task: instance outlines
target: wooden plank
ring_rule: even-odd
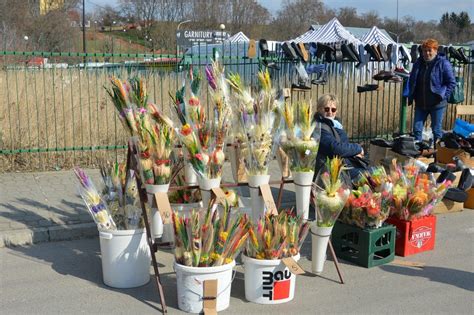
[[[455,116],[457,117],[463,115],[474,115],[474,105],[456,105],[456,112]]]

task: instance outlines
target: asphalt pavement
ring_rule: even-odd
[[[277,305],[260,305],[246,302],[244,292],[243,270],[241,266],[236,267],[237,273],[232,285],[230,307],[221,314],[472,314],[474,309],[473,301],[474,281],[474,211],[468,210],[462,212],[438,215],[435,250],[403,258],[397,257],[398,260],[425,263],[424,269],[402,266],[393,263],[367,269],[341,260],[341,267],[346,283],[340,285],[333,262],[328,259],[321,277],[308,273],[297,277],[295,299],[289,303]],[[0,260],[1,264],[0,283],[1,290],[0,299],[2,314],[79,314],[157,314],[160,310],[159,297],[154,283],[150,281],[147,285],[132,289],[114,289],[103,285],[102,278],[99,238],[90,238],[70,241],[46,242],[30,246],[5,247],[0,249]],[[160,250],[157,254],[169,314],[182,313],[177,309],[176,290],[176,277],[172,267],[173,256],[171,252]],[[309,237],[303,247],[300,265],[308,272],[311,268],[310,255],[311,241]]]

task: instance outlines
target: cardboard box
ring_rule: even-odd
[[[402,155],[398,153],[393,151],[394,150],[389,150],[388,155],[389,157],[396,158],[398,163],[402,163],[402,164],[411,159],[413,159],[413,158],[408,156]]]
[[[453,163],[453,157],[458,156],[463,153],[465,153],[466,152],[462,149],[452,149],[441,146],[439,143],[436,145],[437,151],[436,155],[437,159],[437,162],[446,164],[451,163]]]
[[[376,145],[370,144],[369,149],[369,157],[370,165],[375,166],[380,165],[382,160],[387,157],[388,151],[390,151],[390,148],[378,146]]]
[[[463,211],[464,207],[464,203],[460,202],[456,202],[446,199],[444,199],[436,205],[433,210],[434,215],[435,214],[442,214],[447,213],[458,212]]]
[[[464,207],[470,209],[474,209],[474,188],[470,188],[467,192],[468,193],[468,197],[464,204]]]
[[[407,221],[392,217],[388,218],[386,222],[395,226],[396,228],[396,234],[395,251],[396,255],[405,257],[406,256],[434,249],[436,229],[436,216],[430,215],[420,218],[416,218],[411,221]]]
[[[462,171],[457,171],[459,172],[453,172],[453,173],[456,177],[451,186],[452,187],[457,187],[459,183]],[[440,173],[434,173],[435,180],[436,179],[439,177]],[[445,168],[446,166],[446,165],[438,163],[436,164],[441,166]]]

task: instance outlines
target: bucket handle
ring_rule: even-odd
[[[100,231],[99,233],[99,237],[105,239],[109,240],[113,238],[113,235],[110,233],[108,233]]]
[[[216,295],[216,299],[218,297],[230,287],[234,280],[237,272],[236,270],[233,270],[233,273],[232,278],[229,284],[220,292]],[[202,298],[203,298],[202,295],[192,290],[188,290],[192,293]],[[203,282],[198,280],[199,279],[194,278],[195,281],[200,284],[203,284]],[[173,269],[176,273],[176,271],[173,265]]]

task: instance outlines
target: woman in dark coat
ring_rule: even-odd
[[[343,157],[348,167],[352,167],[349,172],[352,178],[356,178],[363,169],[358,165],[353,165],[354,156],[355,157],[364,159],[364,151],[361,145],[349,142],[348,136],[344,130],[342,125],[336,118],[338,103],[337,96],[330,94],[324,94],[318,99],[317,106],[317,111],[313,118],[321,125],[321,132],[320,145],[316,161],[315,173],[317,174],[320,169],[323,165],[328,157],[331,158],[335,156]]]

